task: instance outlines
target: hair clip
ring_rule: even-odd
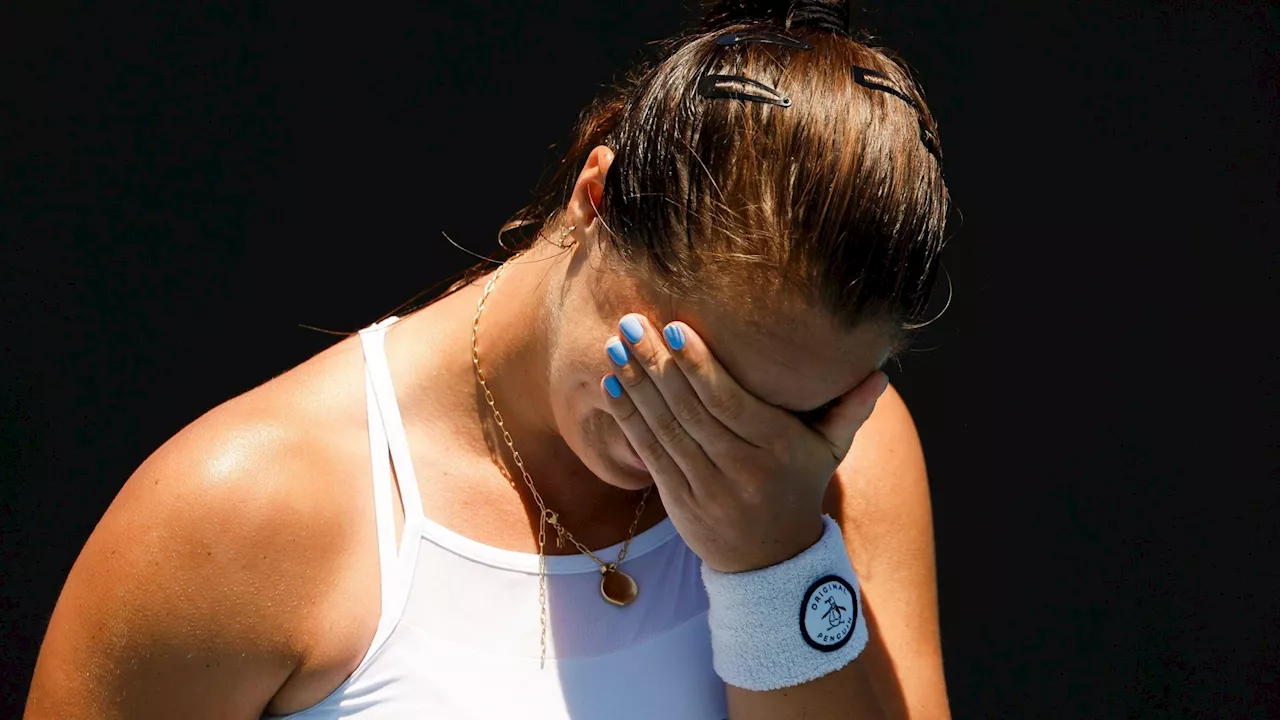
[[[715,44],[727,47],[750,43],[773,44],[803,50],[811,50],[813,46],[800,40],[768,31],[741,31],[718,36]]]
[[[927,126],[918,104],[914,99],[890,85],[878,82],[871,78],[889,80],[888,76],[875,70],[858,66],[851,66],[855,83],[871,89],[888,93],[904,101],[916,111],[919,129],[919,137],[926,150],[932,154],[939,163],[941,163],[941,155],[936,136]]]
[[[697,92],[705,98],[724,98],[760,102],[785,108],[791,106],[791,99],[780,93],[775,89],[754,80],[742,76],[713,74],[704,76],[698,81]],[[755,94],[750,90],[759,90],[761,94]]]
[[[858,66],[852,66],[854,82],[870,89],[886,92],[895,96],[906,102],[918,112],[919,108],[916,102],[909,96],[894,87],[868,79],[869,77],[889,80],[888,76],[875,70]]]
[[[940,164],[942,159],[936,136],[926,125],[922,118],[918,118],[920,133],[920,140],[925,147],[935,158]]]

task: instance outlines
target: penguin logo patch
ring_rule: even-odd
[[[828,575],[814,582],[805,594],[800,611],[800,630],[807,644],[820,651],[831,652],[839,649],[847,643],[855,628],[858,612],[858,605],[854,590],[849,582],[837,575]]]

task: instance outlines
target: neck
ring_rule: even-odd
[[[505,267],[486,300],[478,325],[478,361],[505,427],[545,505],[563,518],[570,530],[586,544],[601,546],[623,540],[640,494],[611,486],[593,475],[563,441],[553,412],[549,390],[551,360],[563,315],[559,303],[571,254],[543,245],[521,255]],[[490,486],[518,494],[530,518],[537,518],[538,508],[480,386],[471,359],[472,328],[476,304],[492,274],[422,311],[432,317],[420,327],[435,338],[415,341],[415,345],[438,347],[434,357],[421,363],[412,403],[422,412],[442,413],[461,435],[477,472],[501,470],[509,482],[499,482]],[[660,514],[660,504],[654,494],[647,505]],[[450,388],[447,399],[439,397],[443,387]]]

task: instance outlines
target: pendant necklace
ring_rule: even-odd
[[[575,538],[564,526],[555,512],[548,508],[536,489],[519,453],[515,449],[512,437],[505,427],[503,418],[487,385],[487,378],[480,364],[478,348],[478,327],[485,303],[498,279],[514,257],[501,265],[486,285],[477,306],[472,329],[472,357],[477,379],[513,459],[540,510],[538,541],[539,555],[539,593],[541,624],[541,659],[545,667],[547,624],[546,561],[545,556],[546,525],[550,524],[555,529],[557,548],[563,548],[566,540],[599,564],[601,573],[600,590],[603,600],[615,606],[626,606],[635,600],[639,591],[636,580],[618,568],[624,560],[653,486],[647,487],[638,504],[625,542],[616,560],[607,563]]]

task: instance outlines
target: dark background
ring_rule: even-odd
[[[961,216],[945,256],[955,292],[951,308],[893,376],[915,414],[929,459],[934,499],[944,650],[952,706],[956,717],[1269,717],[1278,703],[1275,384],[1277,189],[1277,7],[1261,3],[931,3],[869,3],[861,21],[914,66],[938,119],[949,185]],[[351,332],[471,262],[441,238],[441,231],[480,253],[492,249],[497,226],[524,202],[585,101],[645,49],[695,16],[694,8],[675,2],[453,2],[424,8],[240,3],[91,7],[32,2],[0,11],[0,275],[4,308],[0,446],[0,717],[19,714],[48,615],[79,548],[124,480],[156,446],[203,412],[302,361],[335,340],[299,324]]]

